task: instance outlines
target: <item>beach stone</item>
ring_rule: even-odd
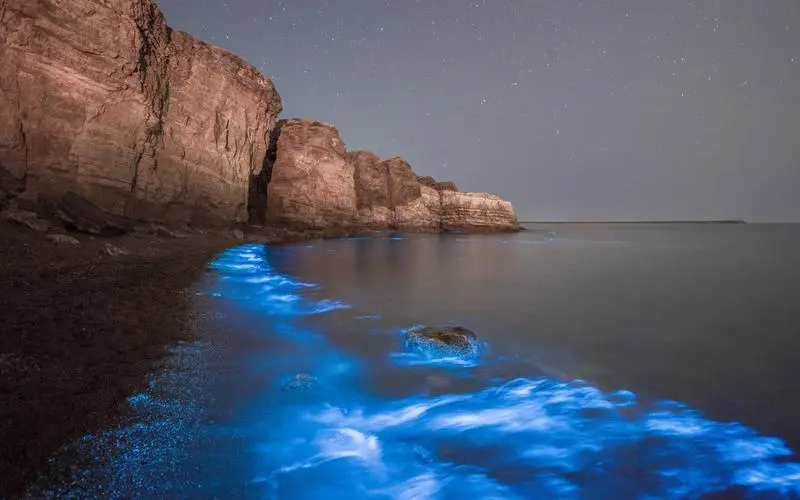
[[[56,215],[68,228],[94,235],[120,235],[128,232],[134,228],[131,221],[123,217],[106,212],[86,199],[72,192],[68,192],[63,195],[58,203]]]
[[[71,236],[62,234],[49,234],[45,236],[46,240],[50,241],[55,244],[61,246],[79,246],[80,244],[79,240]]]
[[[409,329],[406,333],[406,345],[410,348],[429,355],[465,357],[470,358],[474,356],[473,344],[477,337],[473,332],[466,328],[458,326],[451,326],[429,327],[420,326]]]
[[[104,243],[101,251],[107,255],[114,256],[127,255],[130,253],[126,249],[114,245],[110,243]]]
[[[0,213],[0,218],[9,222],[15,223],[27,227],[32,230],[39,232],[45,232],[49,229],[49,224],[46,220],[40,219],[36,213],[20,209],[13,202],[11,205]]]
[[[153,235],[166,238],[178,238],[180,235],[159,224],[153,223],[148,226],[148,232]]]

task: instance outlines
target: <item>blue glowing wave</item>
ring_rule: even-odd
[[[260,312],[275,316],[297,316],[323,313],[338,309],[347,309],[351,307],[335,300],[327,299],[311,302],[303,299],[299,292],[303,289],[318,288],[315,284],[305,283],[276,272],[266,260],[264,253],[264,245],[248,244],[226,250],[211,263],[211,268],[223,273],[215,290],[211,292],[213,296],[231,299]]]
[[[547,378],[522,378],[488,385],[471,392],[385,399],[364,391],[359,381],[369,376],[356,356],[334,349],[323,334],[299,326],[300,317],[348,307],[332,299],[314,300],[307,293],[318,289],[272,270],[260,245],[245,245],[227,251],[211,264],[219,273],[208,294],[209,300],[234,304],[267,320],[280,352],[259,351],[233,382],[259,386],[252,400],[244,401],[224,421],[209,418],[205,409],[209,407],[215,371],[213,346],[199,344],[181,351],[170,369],[160,374],[148,392],[132,397],[133,422],[115,430],[82,439],[76,446],[82,452],[84,468],[72,468],[65,486],[34,489],[31,496],[56,498],[197,496],[312,499],[349,498],[445,499],[452,498],[694,498],[717,492],[752,498],[797,497],[800,493],[800,466],[781,439],[761,436],[739,423],[711,421],[698,411],[677,402],[641,403],[631,391],[604,392],[582,381],[565,382]],[[413,370],[454,370],[467,373],[480,362],[482,371],[501,361],[487,357],[483,348],[472,360],[443,359],[425,352],[388,354],[399,365],[417,365]]]

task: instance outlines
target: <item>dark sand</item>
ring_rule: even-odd
[[[237,244],[229,231],[195,233],[181,239],[159,238],[141,230],[125,236],[104,238],[70,234],[80,240],[80,247],[60,246],[44,239],[44,235],[7,222],[0,222],[0,498],[21,494],[56,450],[85,434],[112,425],[125,409],[121,401],[145,387],[147,374],[166,353],[167,348],[193,335],[188,329],[189,295],[183,292],[199,278],[211,258],[225,247]],[[308,238],[304,234],[263,230],[253,236],[259,241],[275,243]],[[112,257],[101,252],[106,241],[131,252],[127,255]]]

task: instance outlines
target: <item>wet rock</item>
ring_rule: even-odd
[[[86,199],[72,192],[68,192],[63,195],[57,206],[56,216],[70,229],[91,234],[107,236],[112,235],[120,235],[132,230],[134,226],[130,220],[104,211]]]
[[[350,235],[350,231],[342,227],[336,226],[330,226],[323,229],[322,234],[322,239],[336,239],[345,238]]]
[[[406,344],[409,348],[427,355],[451,357],[471,358],[475,356],[474,344],[476,337],[472,331],[460,326],[443,326],[439,327],[415,327],[408,330],[406,334]]]
[[[243,240],[244,238],[244,234],[242,230],[238,229],[234,229],[231,234],[234,239],[239,240]]]
[[[80,242],[75,238],[71,236],[62,234],[49,234],[45,236],[45,239],[57,245],[62,246],[79,246]]]
[[[428,385],[433,388],[443,389],[448,387],[451,385],[451,381],[447,377],[440,375],[430,375],[425,379]]]
[[[49,229],[49,224],[46,220],[40,219],[36,213],[20,209],[20,208],[13,203],[0,213],[0,218],[6,221],[22,225],[38,232],[45,232]]]
[[[102,252],[107,255],[117,257],[115,256],[127,255],[130,253],[125,249],[106,242],[104,243],[102,248]]]
[[[317,378],[307,373],[300,373],[291,378],[283,387],[283,391],[296,392],[307,392],[313,390],[318,386],[319,382]]]

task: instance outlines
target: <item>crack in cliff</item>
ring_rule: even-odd
[[[29,161],[29,155],[28,151],[27,138],[22,120],[20,120],[19,128],[20,138],[21,136],[22,145],[24,156],[24,167],[25,165],[24,172],[27,176]]]
[[[251,175],[248,196],[248,217],[251,222],[257,222],[262,223],[266,222],[268,205],[268,186],[271,181],[274,167],[277,158],[278,144],[281,132],[286,120],[280,120],[275,125],[269,137],[269,141],[268,148],[263,161],[261,171],[255,175]]]
[[[19,131],[24,158],[24,164],[23,179],[27,179],[29,164],[29,150],[27,137],[24,126],[24,114],[21,99],[22,94],[21,89],[19,74],[16,75],[17,97],[17,112],[19,116]]]
[[[171,55],[169,51],[172,40],[172,30],[164,25],[163,47],[159,47],[159,29],[163,24],[163,18],[155,4],[137,4],[135,18],[139,39],[137,68],[140,90],[145,97],[146,109],[144,139],[141,148],[137,148],[134,158],[130,192],[131,196],[129,210],[135,212],[138,191],[142,173],[142,162],[146,155],[152,158],[154,172],[158,170],[158,151],[163,144],[163,136],[170,95],[170,71]],[[157,48],[163,48],[161,55]]]
[[[133,174],[131,182],[130,192],[134,200],[136,196],[136,191],[138,183],[140,164],[145,151],[137,151],[134,159],[133,168]]]

